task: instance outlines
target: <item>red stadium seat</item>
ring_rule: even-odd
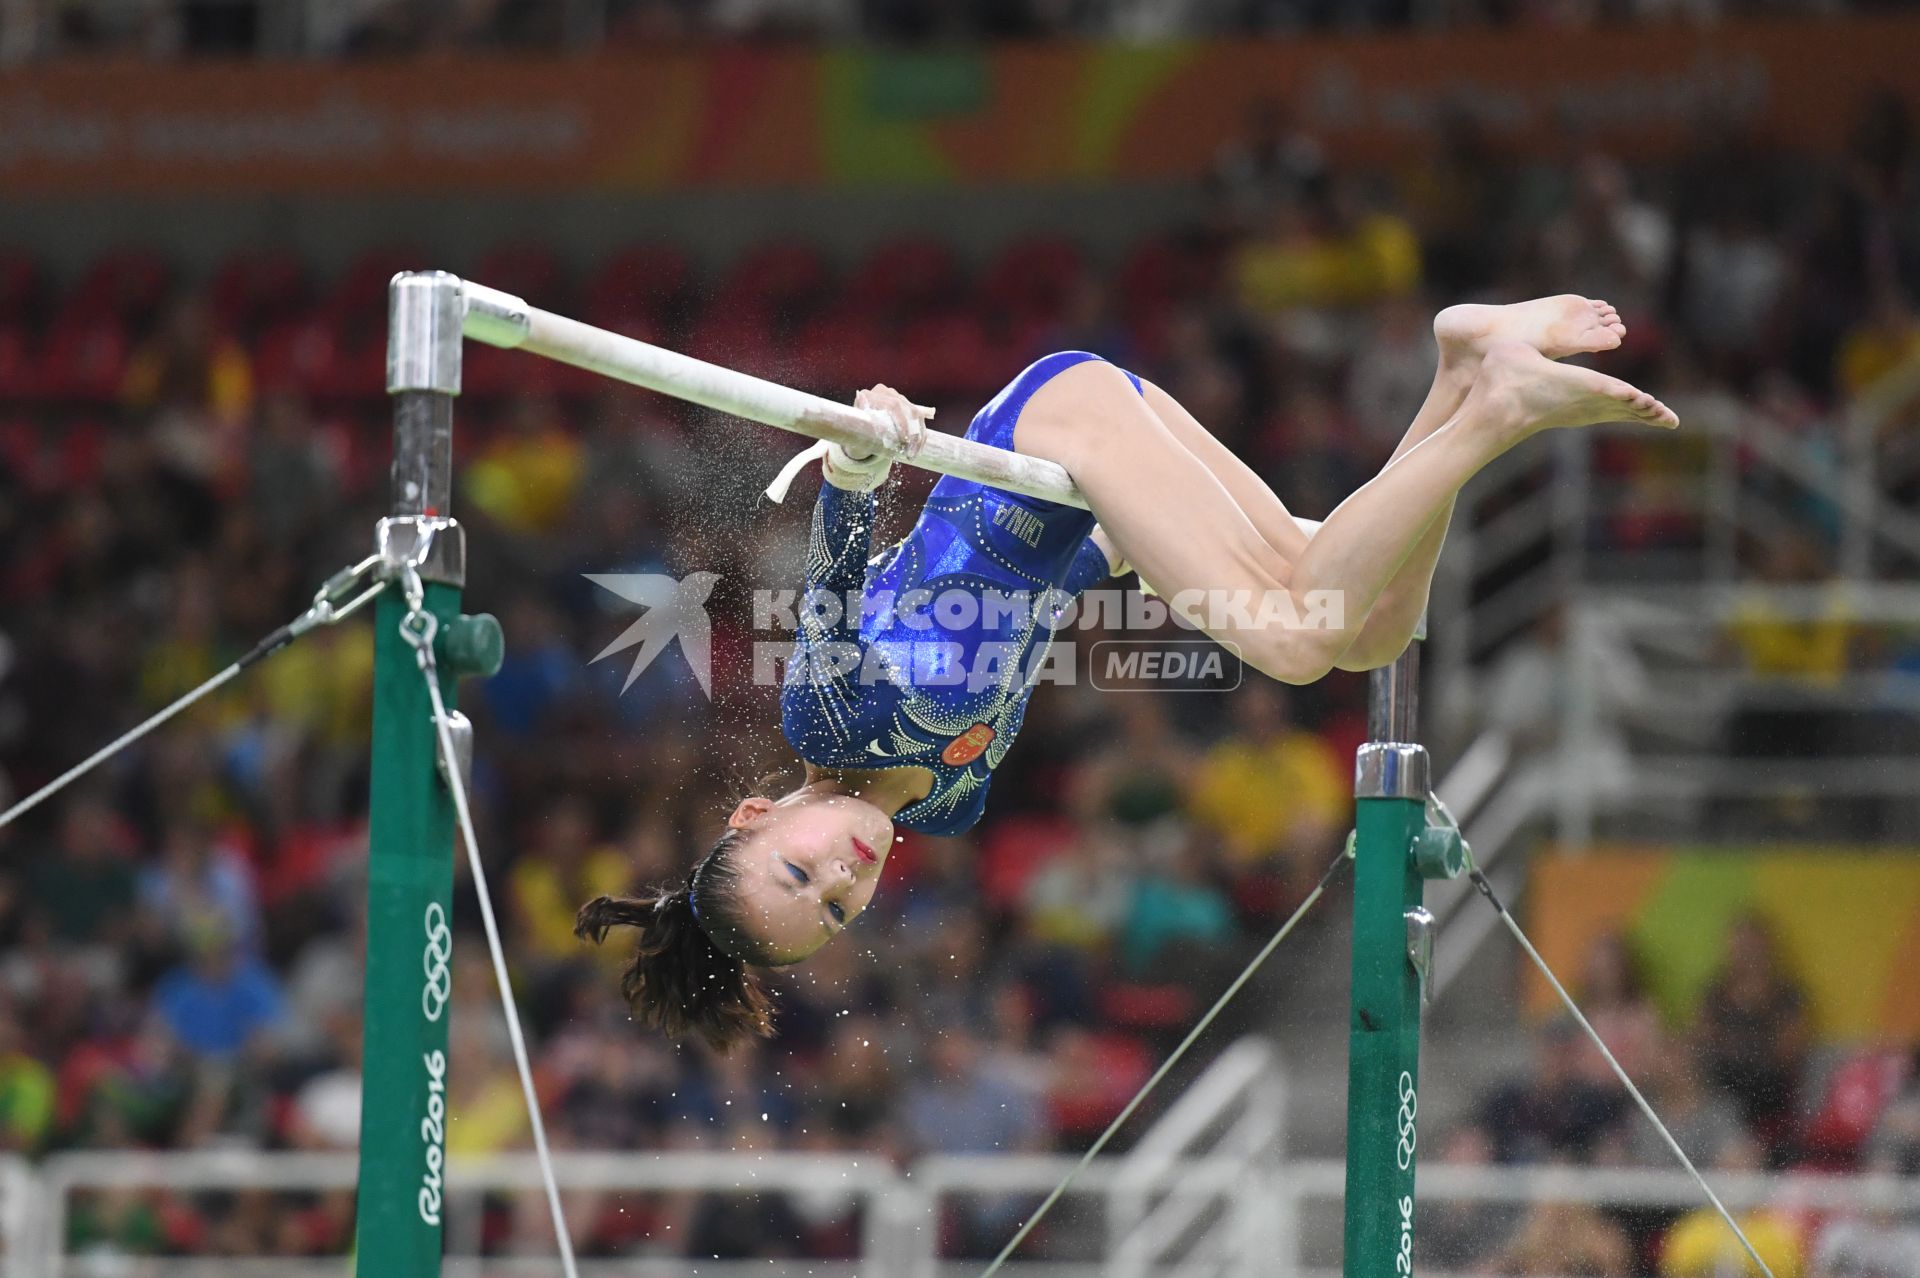
[[[625,326],[637,323],[656,332],[682,301],[692,275],[685,255],[675,249],[653,245],[636,245],[620,252],[590,275],[583,316],[587,322],[651,340]]]
[[[1187,987],[1172,983],[1148,983],[1118,982],[1105,988],[1100,995],[1101,1017],[1118,1027],[1145,1032],[1164,1033],[1185,1028],[1190,1025],[1197,1010],[1195,994]]]
[[[163,259],[148,250],[122,249],[104,255],[96,260],[62,304],[61,316],[76,319],[111,318],[130,328],[138,329],[152,322],[167,294],[170,273]]]
[[[39,355],[41,393],[48,398],[100,405],[118,402],[122,394],[129,348],[129,341],[121,319],[109,312],[62,318],[50,334]]]
[[[997,351],[976,311],[949,311],[911,323],[901,334],[896,377],[901,386],[922,397],[941,396],[981,390],[996,379],[1009,376],[1012,370],[999,370],[996,365]]]
[[[287,318],[307,303],[305,265],[297,255],[283,250],[246,251],[228,259],[216,274],[208,289],[209,310],[217,327],[249,344],[257,340],[269,324]]]
[[[1087,269],[1079,247],[1063,237],[1034,237],[1017,242],[1005,249],[989,268],[979,291],[991,311],[1022,321],[1057,319],[1071,290]]]
[[[838,310],[814,317],[800,328],[791,348],[796,364],[804,368],[809,387],[823,394],[848,393],[883,380],[907,381],[895,369],[894,361],[899,357],[898,347],[872,318]]]
[[[24,254],[0,253],[0,317],[12,324],[34,319],[45,300],[41,274],[35,260]]]
[[[686,341],[685,350],[694,357],[732,368],[742,368],[742,360],[756,356],[773,347],[775,343],[767,317],[761,312],[713,307],[708,310],[693,327]]]
[[[384,333],[389,285],[393,276],[402,271],[426,269],[431,266],[431,255],[405,247],[386,247],[365,252],[349,266],[325,302],[324,311],[344,332],[355,334],[377,330]]]
[[[332,326],[318,314],[283,323],[269,330],[260,342],[255,358],[254,371],[260,389],[267,392],[292,392],[310,396],[319,383],[322,369],[333,361],[337,338]]]
[[[1119,296],[1123,315],[1132,320],[1150,316],[1180,302],[1190,300],[1204,293],[1210,283],[1211,265],[1204,250],[1177,237],[1163,236],[1145,240],[1130,253],[1120,273]]]
[[[813,245],[798,241],[781,241],[753,250],[735,265],[711,305],[732,310],[749,310],[769,314],[789,315],[812,308],[822,297],[831,276],[824,258]]]
[[[852,304],[882,312],[892,318],[955,304],[961,280],[957,261],[951,248],[943,242],[924,238],[901,239],[882,245],[868,257],[848,285],[844,293]]]
[[[1109,1032],[1073,1036],[1059,1052],[1061,1074],[1048,1101],[1056,1134],[1071,1139],[1097,1134],[1123,1110],[1154,1067],[1145,1045],[1130,1035]]]
[[[1849,1169],[1874,1130],[1886,1108],[1908,1079],[1911,1066],[1908,1052],[1864,1051],[1841,1063],[1828,1081],[1819,1107],[1808,1122],[1800,1143],[1817,1163],[1837,1169]]]
[[[0,328],[0,402],[15,402],[38,398],[40,381],[38,365],[34,359],[27,331],[23,326],[10,325]]]
[[[476,282],[519,296],[533,305],[563,313],[571,313],[570,300],[564,293],[564,275],[557,257],[551,250],[537,243],[511,242],[494,246],[475,265],[473,278]]]

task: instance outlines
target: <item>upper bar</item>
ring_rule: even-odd
[[[863,410],[706,362],[529,306],[521,298],[463,281],[465,336],[502,348],[523,350],[615,379],[798,434],[838,443],[859,457],[880,452],[892,431],[889,417],[878,410]],[[1089,504],[1066,470],[1055,462],[985,445],[950,434],[930,430],[918,456],[898,459],[910,465],[1032,497],[1087,509]]]

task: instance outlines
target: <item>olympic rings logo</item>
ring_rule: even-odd
[[[1405,1171],[1411,1169],[1417,1144],[1416,1123],[1418,1104],[1415,1083],[1410,1073],[1404,1070],[1399,1077],[1398,1092],[1399,1098],[1398,1125],[1397,1164],[1400,1170]]]
[[[451,933],[443,907],[436,901],[427,904],[424,918],[426,942],[423,954],[423,972],[425,979],[421,999],[423,1013],[429,1022],[437,1022],[443,1013],[451,992],[450,962],[452,947]]]

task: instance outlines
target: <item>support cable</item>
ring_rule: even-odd
[[[439,620],[424,607],[424,591],[416,562],[408,562],[400,571],[408,608],[400,627],[403,639],[414,649],[431,703],[442,769],[452,798],[459,829],[466,851],[515,1062],[527,1109],[529,1122],[565,1278],[577,1278],[575,1259],[551,1157],[538,1095],[472,818],[466,786],[454,741],[451,719],[441,694],[433,648]]]
[[[275,629],[239,659],[1,813],[0,830],[140,740],[251,667],[317,626],[335,624],[359,610],[384,588],[385,581],[365,582],[380,561],[375,555],[329,577],[306,610],[294,620]]]
[[[1324,893],[1337,871],[1352,855],[1351,844],[1328,867],[1314,888],[1265,944],[1087,1150],[1057,1186],[1048,1195],[984,1271],[980,1278],[993,1278],[1022,1243],[1156,1087],[1174,1067]]]
[[[1766,1278],[1774,1278],[1773,1272],[1759,1254],[1747,1235],[1618,1061],[1600,1034],[1596,1031],[1496,894],[1490,883],[1468,855],[1469,878],[1494,910],[1581,1028],[1596,1046],[1616,1077],[1738,1241],[1748,1256]]]

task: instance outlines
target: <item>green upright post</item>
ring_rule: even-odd
[[[1344,1251],[1345,1278],[1392,1278],[1412,1274],[1421,1011],[1431,963],[1432,920],[1423,907],[1423,878],[1456,876],[1460,871],[1458,831],[1428,828],[1429,758],[1415,739],[1418,649],[1411,646],[1392,666],[1373,673],[1368,742],[1359,750],[1356,765],[1356,827]]]
[[[356,1253],[359,1273],[370,1278],[431,1278],[439,1273],[442,1250],[454,816],[448,791],[438,772],[439,753],[431,705],[414,652],[399,633],[407,605],[396,575],[402,563],[416,562],[425,588],[424,605],[438,617],[443,635],[457,620],[465,566],[461,530],[449,519],[452,407],[459,390],[462,310],[458,281],[447,274],[397,275],[391,287],[388,386],[395,412],[390,515],[381,522],[379,540],[390,585],[377,601],[370,801],[369,885]],[[457,670],[441,665],[442,695],[451,707]]]

